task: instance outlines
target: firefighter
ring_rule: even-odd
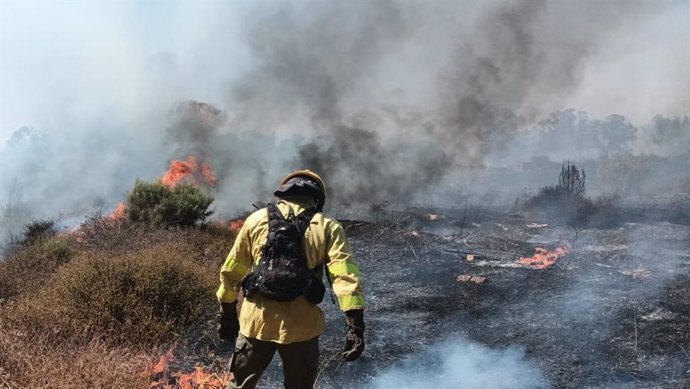
[[[221,306],[218,330],[221,338],[231,342],[236,339],[234,352],[229,365],[233,376],[228,388],[254,388],[277,350],[283,362],[284,384],[286,389],[300,389],[313,388],[317,375],[319,355],[318,338],[325,330],[325,317],[318,305],[326,289],[321,281],[324,267],[341,310],[345,313],[347,328],[345,347],[341,357],[347,361],[355,361],[365,349],[364,336],[365,326],[363,316],[365,304],[362,279],[343,227],[333,218],[321,212],[325,199],[325,185],[320,176],[308,169],[291,173],[283,179],[274,194],[278,199],[275,205],[256,211],[246,219],[220,272],[221,284],[216,294]],[[296,258],[302,253],[303,260],[294,263],[306,263],[307,273],[315,275],[303,290],[288,283],[276,292],[266,279],[279,278],[282,273],[276,269],[287,254],[266,265],[268,256],[275,255],[277,243],[271,241],[276,235],[274,223],[288,223],[284,220],[299,220],[306,219],[303,223],[304,231],[299,231]],[[245,295],[238,318],[237,309],[238,292],[242,289]]]

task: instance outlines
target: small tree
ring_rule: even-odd
[[[584,169],[580,170],[573,164],[567,163],[567,166],[562,166],[562,170],[559,176],[559,187],[562,194],[567,197],[582,197],[585,192],[585,183],[586,177]]]
[[[533,209],[542,212],[550,222],[569,226],[574,229],[576,234],[575,239],[577,239],[580,230],[592,224],[593,216],[599,216],[595,220],[597,225],[613,225],[618,222],[617,211],[615,204],[617,198],[613,197],[609,200],[603,198],[595,202],[585,196],[585,188],[586,176],[584,170],[579,169],[573,164],[568,163],[562,167],[558,185],[547,186],[540,189],[539,193],[526,201],[524,205],[526,209]]]
[[[180,184],[171,188],[157,181],[149,183],[137,180],[133,189],[128,194],[126,202],[126,210],[127,220],[134,223],[141,223],[157,227],[180,226],[191,226],[203,221],[214,212],[207,210],[214,198],[207,195],[194,185]]]
[[[41,239],[48,238],[54,236],[56,232],[56,219],[46,219],[44,220],[36,220],[30,223],[25,226],[24,237],[22,243],[24,245],[29,245]]]

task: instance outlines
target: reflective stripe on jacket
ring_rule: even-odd
[[[285,344],[309,340],[325,332],[325,321],[323,313],[318,306],[310,303],[302,295],[290,302],[280,302],[265,298],[258,293],[243,302],[240,314],[240,332],[246,337]],[[324,260],[327,260],[328,273],[341,310],[363,309],[365,305],[362,279],[343,228],[336,220],[322,213],[317,213],[312,220],[305,234],[303,242],[307,259],[307,266],[311,269],[322,267]],[[221,284],[216,294],[220,302],[234,302],[237,298],[241,280],[251,269],[252,263],[259,264],[268,233],[268,214],[265,208],[255,212],[246,219],[220,272]],[[277,206],[284,216],[289,214],[298,215],[306,209],[313,206],[313,200],[306,198],[291,198],[278,201]]]

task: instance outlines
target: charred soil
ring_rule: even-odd
[[[331,322],[322,343],[324,357],[321,383],[323,387],[363,387],[383,369],[441,342],[463,337],[492,348],[521,347],[546,375],[554,388],[676,388],[690,386],[690,227],[666,222],[626,223],[617,228],[584,230],[575,242],[573,230],[563,227],[540,226],[526,215],[506,214],[468,228],[448,229],[452,222],[412,224],[415,228],[402,228],[355,222],[344,222],[361,264],[367,287],[367,352],[360,362],[343,367],[333,356],[339,351],[342,320],[332,304],[324,304]],[[519,257],[532,255],[536,247],[552,248],[568,242],[571,251],[545,270],[513,265]],[[484,283],[458,282],[456,278],[462,274],[487,277]]]

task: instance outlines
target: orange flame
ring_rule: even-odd
[[[199,164],[195,156],[188,156],[186,160],[172,160],[168,169],[159,180],[164,186],[173,187],[182,182],[189,183],[194,185],[205,184],[212,187],[216,187],[218,180],[213,169],[206,161]],[[114,221],[123,220],[126,210],[125,204],[121,202],[111,214],[106,217],[109,220]]]
[[[173,344],[170,348],[159,360],[156,364],[151,366],[144,374],[146,376],[153,376],[161,374],[166,371],[171,360],[175,359],[174,358],[173,352],[177,344]]]
[[[218,181],[214,171],[210,165],[204,162],[202,162],[201,167],[201,176],[204,181],[213,187],[217,186],[217,181]]]
[[[563,247],[559,247],[552,251],[539,247],[535,248],[535,254],[531,257],[523,257],[518,260],[517,263],[528,266],[535,269],[544,269],[553,265],[560,258],[566,255],[570,250],[570,246],[566,243]]]
[[[200,183],[204,183],[215,188],[218,180],[212,167],[206,161],[199,164],[195,156],[188,156],[186,160],[175,160],[171,161],[169,168],[160,179],[161,183],[169,187],[173,187],[182,182],[188,182],[197,185]]]
[[[155,380],[149,384],[149,388],[168,389],[222,389],[226,387],[232,377],[231,373],[213,374],[215,373],[208,374],[203,367],[197,365],[194,372],[186,373],[180,371],[166,375],[170,361],[174,359],[173,352],[176,346],[174,344],[159,360],[156,364],[152,365],[144,374],[144,376],[153,378]]]
[[[226,387],[230,381],[231,377],[231,373],[224,373],[220,375],[206,373],[202,366],[196,366],[195,371],[187,374],[179,372],[174,374],[176,378],[176,385],[172,386],[168,384],[163,386],[164,389],[182,388],[183,389],[222,389]]]
[[[113,221],[117,221],[121,220],[125,217],[126,209],[124,202],[120,202],[112,213],[107,216],[107,219]]]
[[[229,223],[229,227],[232,232],[237,233],[241,229],[244,224],[244,220],[242,219],[234,219],[236,220],[231,220]]]

